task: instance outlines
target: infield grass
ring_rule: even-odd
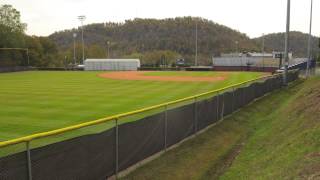
[[[54,72],[32,71],[30,72],[4,73],[0,75],[0,141],[3,141],[32,134],[56,129],[89,121],[108,116],[135,110],[201,93],[256,78],[266,74],[249,72],[234,72],[229,74],[227,80],[214,82],[171,82],[149,81],[115,80],[101,78],[96,75],[102,72]],[[216,76],[220,73],[214,72],[150,72],[145,75],[178,76]]]

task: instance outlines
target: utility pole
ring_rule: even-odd
[[[75,33],[73,33],[73,55],[74,65],[76,65],[76,40],[77,34]]]
[[[285,43],[285,59],[284,74],[283,78],[284,85],[287,85],[288,70],[289,62],[289,56],[288,52],[289,44],[289,40],[290,24],[290,15],[291,1],[289,0],[287,0],[287,15],[286,26]]]
[[[82,15],[80,16],[78,16],[78,18],[81,23],[82,37],[82,62],[84,65],[84,55],[85,57],[84,52],[84,42],[83,27],[83,22],[85,21],[86,17],[87,16]]]
[[[309,36],[308,41],[308,58],[307,62],[306,77],[309,77],[310,75],[310,68],[312,55],[311,51],[312,47],[312,23],[313,7],[313,0],[311,0],[310,18]]]
[[[198,21],[196,18],[196,35],[195,50],[195,66],[198,66]]]

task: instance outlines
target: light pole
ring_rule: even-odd
[[[76,65],[76,40],[77,34],[75,33],[73,33],[73,55],[74,65]]]
[[[240,66],[241,72],[243,69],[243,64],[242,55],[241,58],[239,55],[240,55],[239,50],[239,41],[235,41],[236,47],[236,57],[239,58],[240,57],[240,59],[241,64]]]
[[[264,62],[264,58],[265,52],[264,54],[265,42],[265,38],[263,33],[262,36],[262,60],[263,72],[265,68]]]
[[[110,50],[109,52],[110,46],[110,41],[107,41],[106,45],[107,43],[107,57],[109,60],[110,54]]]
[[[196,38],[195,47],[195,66],[199,65],[198,64],[198,22],[196,18],[196,36],[195,40]]]
[[[312,23],[313,7],[313,0],[311,0],[310,18],[309,36],[308,41],[308,58],[307,63],[306,76],[307,78],[310,74],[310,67],[312,55],[311,51],[312,47],[311,48],[312,44]]]
[[[29,52],[29,51],[28,47],[26,50],[27,54],[27,61],[29,67],[30,65]]]
[[[82,62],[84,65],[84,43],[83,28],[83,22],[85,21],[86,17],[87,16],[82,15],[80,16],[78,16],[78,18],[81,23],[82,37]]]
[[[238,50],[239,52],[239,46],[238,48],[239,42],[237,41],[235,41],[236,47],[236,52],[238,57],[239,55]]]
[[[290,11],[291,1],[289,0],[287,0],[287,21],[286,26],[285,43],[285,61],[283,81],[284,81],[284,85],[287,85],[288,70],[289,62],[288,47],[289,49],[289,39],[290,23]]]

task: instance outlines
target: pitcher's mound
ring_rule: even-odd
[[[97,75],[100,77],[111,79],[120,80],[140,80],[159,81],[163,81],[182,82],[209,82],[222,81],[226,79],[227,77],[227,73],[222,73],[218,75],[220,76],[211,76],[213,77],[207,76],[203,77],[185,76],[159,76],[155,76],[145,75],[143,74],[147,71],[118,71],[120,72],[114,72],[104,73]],[[147,72],[151,72],[152,71],[148,71]]]

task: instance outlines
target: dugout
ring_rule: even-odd
[[[84,63],[84,67],[85,71],[134,71],[138,70],[139,67],[140,69],[140,60],[138,59],[86,59]]]

